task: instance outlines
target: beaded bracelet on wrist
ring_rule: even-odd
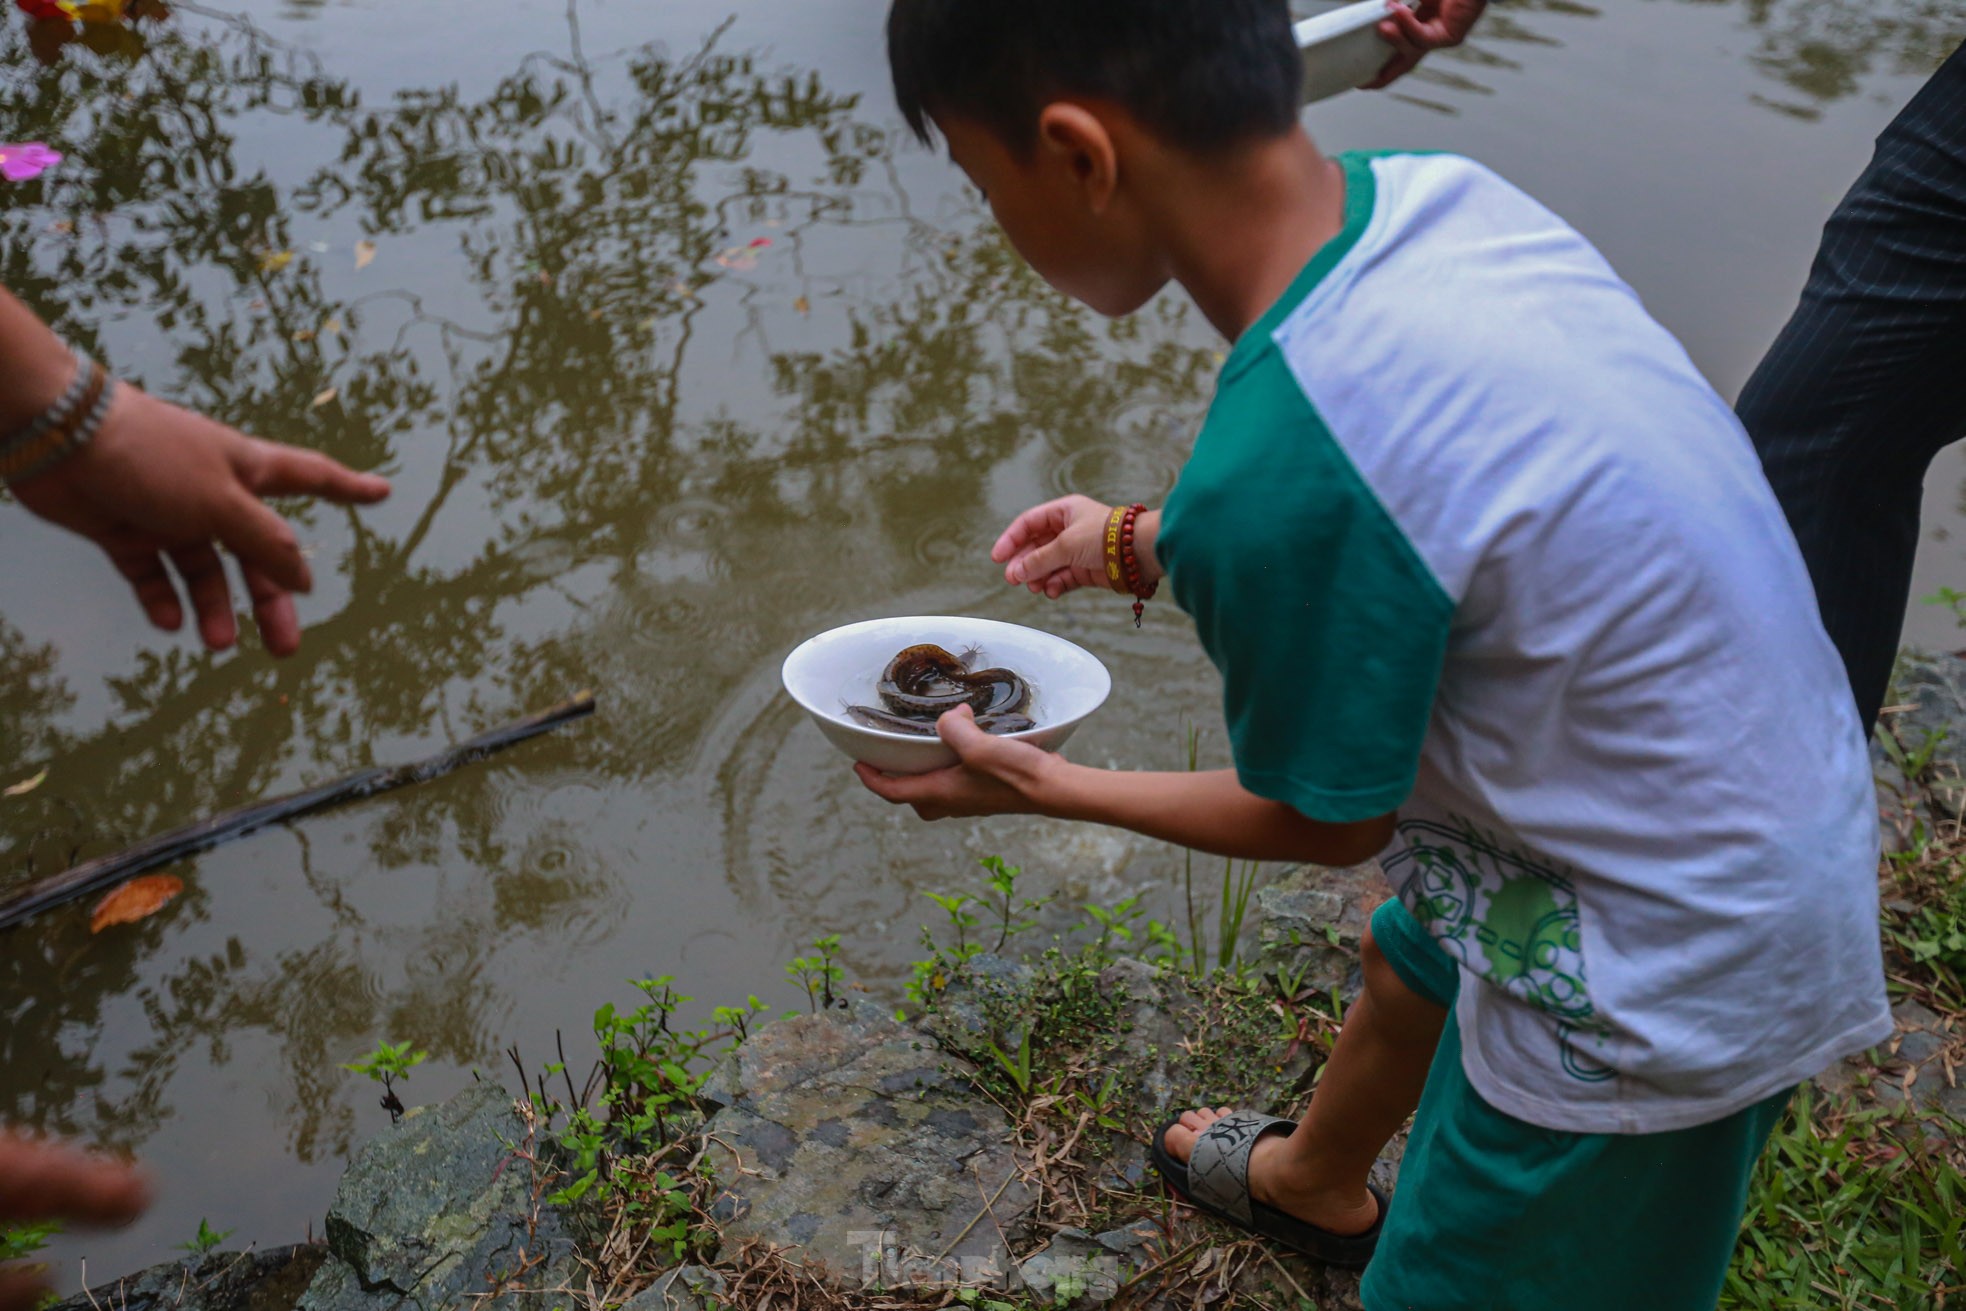
[[[77,351],[77,375],[59,397],[41,414],[0,441],[0,482],[16,483],[38,476],[85,445],[96,435],[113,399],[115,383],[106,370]]]

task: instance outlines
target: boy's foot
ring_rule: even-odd
[[[1371,1193],[1361,1189],[1356,1196],[1321,1188],[1290,1169],[1289,1141],[1281,1132],[1264,1133],[1251,1148],[1248,1175],[1249,1193],[1254,1200],[1317,1228],[1341,1236],[1361,1235],[1373,1228],[1380,1219],[1380,1203]],[[1197,1108],[1183,1113],[1165,1132],[1162,1141],[1169,1155],[1184,1165],[1189,1162],[1197,1136],[1209,1125],[1232,1112],[1226,1108]]]

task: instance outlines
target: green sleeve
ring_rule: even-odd
[[[1226,726],[1242,786],[1325,822],[1357,822],[1396,810],[1411,792],[1447,645],[1454,608],[1447,595],[1335,440],[1273,352],[1266,352],[1223,388],[1163,516],[1157,550],[1178,604],[1194,619],[1203,646],[1223,677]]]

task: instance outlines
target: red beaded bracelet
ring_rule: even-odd
[[[1126,508],[1119,524],[1119,552],[1121,559],[1125,589],[1134,597],[1133,610],[1136,628],[1142,625],[1145,601],[1153,598],[1157,591],[1158,583],[1143,583],[1134,544],[1135,522],[1138,515],[1145,512],[1146,506],[1137,503]]]

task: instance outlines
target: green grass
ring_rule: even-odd
[[[1756,1168],[1740,1243],[1719,1305],[1726,1311],[1754,1308],[1924,1308],[1945,1306],[1949,1293],[1966,1307],[1966,1248],[1962,1248],[1962,1225],[1966,1223],[1966,1183],[1956,1155],[1961,1144],[1955,1124],[1949,1140],[1936,1134],[1921,1143],[1916,1126],[1887,1111],[1850,1112],[1804,1090],[1795,1100]]]

